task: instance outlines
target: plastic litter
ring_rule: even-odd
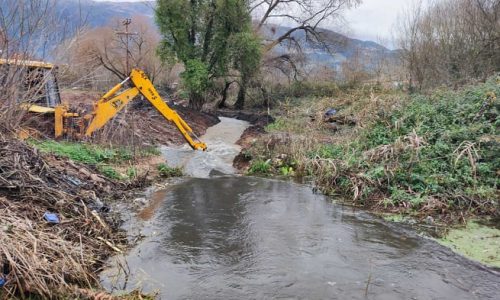
[[[72,184],[76,186],[78,186],[82,185],[82,182],[77,178],[69,176],[64,177]]]
[[[336,113],[337,115],[337,110],[332,108],[330,109],[329,109],[325,112],[325,116],[327,117],[334,116]]]
[[[59,224],[60,222],[60,220],[57,214],[53,213],[45,212],[43,216],[46,221],[51,224]]]
[[[4,279],[1,275],[0,278],[0,288],[2,288],[6,283],[6,279]]]

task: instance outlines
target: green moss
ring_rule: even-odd
[[[438,240],[442,244],[469,258],[490,266],[500,267],[500,230],[498,229],[482,225],[476,222],[469,222],[465,228],[453,229],[444,237]]]
[[[383,216],[383,219],[390,222],[401,223],[405,221],[406,219],[404,215],[400,214],[387,214]]]

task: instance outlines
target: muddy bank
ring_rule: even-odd
[[[156,110],[151,105],[148,101],[137,99],[128,106],[101,129],[94,133],[93,138],[93,142],[97,143],[132,146],[145,145],[177,145],[185,143],[185,139],[174,124],[168,121]],[[220,122],[217,116],[209,113],[196,111],[184,106],[169,104],[186,122],[193,130],[196,135],[201,136],[206,132],[206,129]],[[54,138],[54,119],[53,115],[33,114],[26,114],[23,119],[23,128],[29,131],[31,136],[37,138]],[[90,92],[77,92],[69,93],[65,92],[62,96],[63,103],[67,103],[73,112],[77,112],[82,116],[92,112],[92,103],[99,98]]]

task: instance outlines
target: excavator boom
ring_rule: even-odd
[[[196,136],[190,126],[181,118],[177,112],[169,107],[162,99],[152,83],[143,71],[137,69],[133,69],[129,77],[114,87],[101,98],[95,105],[93,113],[87,116],[91,121],[85,132],[85,136],[91,136],[93,132],[101,128],[119,112],[140,93],[159,111],[164,118],[173,123],[174,123],[185,139],[193,149],[205,151],[207,147],[205,143],[201,142]],[[130,80],[133,86],[118,94],[116,93]]]

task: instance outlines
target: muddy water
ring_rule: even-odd
[[[232,174],[236,172],[232,165],[233,158],[241,151],[241,147],[235,144],[245,129],[249,126],[248,122],[238,120],[230,118],[220,117],[220,123],[208,129],[205,135],[200,138],[207,144],[207,152],[194,151],[187,145],[180,147],[163,147],[162,152],[166,159],[169,166],[182,168],[185,175],[193,177],[206,178],[211,175]]]
[[[440,299],[500,299],[500,276],[479,267],[433,242],[398,229],[364,213],[332,204],[325,197],[313,194],[310,188],[286,182],[246,177],[221,177],[208,179],[187,179],[167,191],[160,192],[164,201],[144,231],[149,236],[126,257],[131,273],[125,288],[130,289],[140,286],[149,292],[158,288],[162,299]],[[124,287],[126,277],[120,276],[116,286]]]
[[[230,152],[237,148],[223,149],[232,143],[230,139],[217,141],[222,131],[241,132],[247,124],[224,120],[217,130],[209,131],[209,145],[215,145],[210,152],[200,155],[191,153],[176,161],[190,170],[197,177],[207,177],[211,174],[211,178],[186,178],[169,187],[152,195],[150,203],[131,221],[145,238],[123,258],[115,258],[122,267],[109,269],[102,276],[104,285],[111,290],[117,291],[141,288],[145,291],[157,291],[162,299],[431,299],[500,299],[500,274],[482,268],[432,241],[420,237],[411,231],[401,229],[399,225],[390,224],[359,211],[333,204],[330,199],[313,193],[309,187],[287,182],[249,177],[227,176],[214,176],[213,167],[220,173],[231,174]],[[175,153],[182,153],[183,149],[165,149],[166,155]],[[217,164],[204,159],[211,155],[218,160]]]

